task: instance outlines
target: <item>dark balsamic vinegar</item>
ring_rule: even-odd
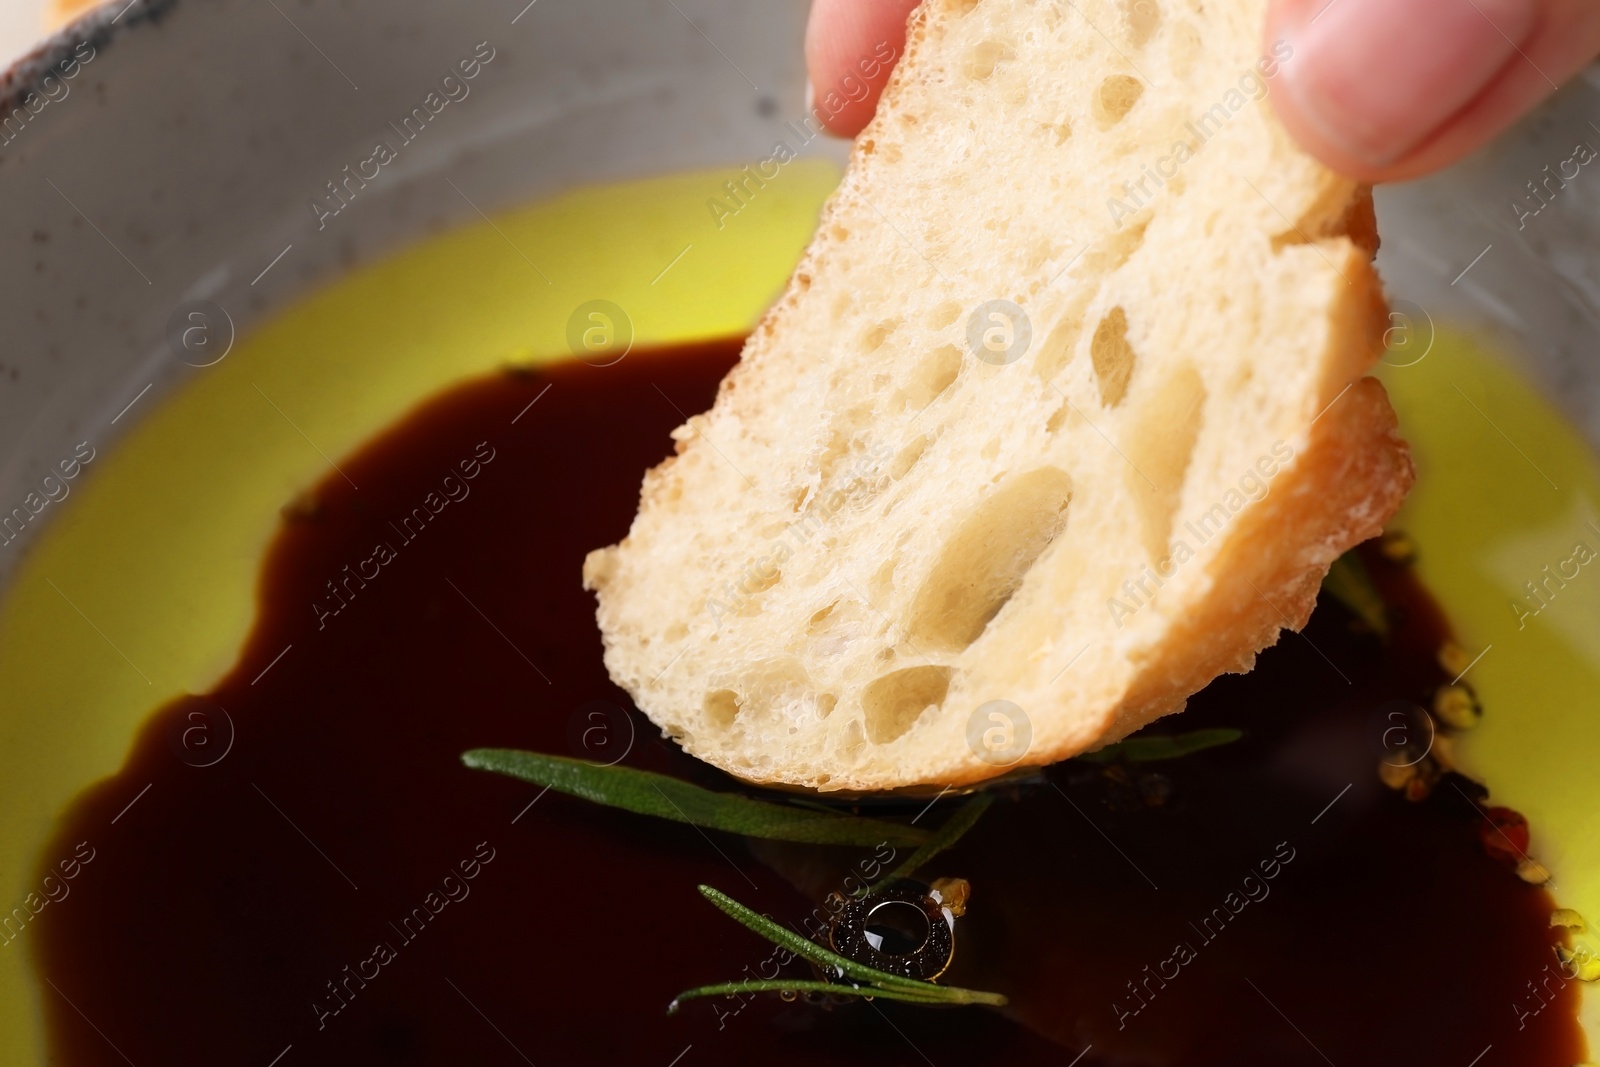
[[[359,490],[335,473],[288,510],[261,577],[259,619],[235,670],[209,695],[178,700],[147,723],[121,771],[76,800],[46,858],[90,841],[96,858],[27,932],[41,972],[52,1062],[63,1064],[431,1064],[1065,1064],[1276,1065],[1470,1063],[1565,1067],[1584,1058],[1573,984],[1559,988],[1536,1015],[1528,987],[1552,973],[1551,899],[1482,851],[1471,787],[1448,776],[1428,800],[1409,803],[1376,781],[1371,715],[1388,701],[1421,699],[1440,679],[1431,654],[1446,631],[1436,609],[1403,569],[1368,559],[1403,621],[1387,646],[1326,603],[1304,637],[1286,637],[1249,676],[1223,678],[1192,701],[1180,727],[1241,726],[1246,739],[1196,757],[1133,769],[1068,762],[1038,781],[1011,786],[974,832],[927,873],[970,878],[973,894],[947,982],[1007,993],[1009,1009],[924,1009],[878,1001],[819,1006],[767,996],[691,1002],[670,1018],[664,1008],[680,989],[769,972],[770,946],[734,926],[694,892],[702,881],[798,926],[867,852],[756,843],[612,811],[460,766],[459,752],[485,744],[611,758],[726,788],[732,783],[668,745],[606,678],[590,597],[578,584],[583,554],[626,533],[643,469],[657,461],[681,412],[705,409],[739,348],[729,341],[469,383],[432,401],[341,466]]]

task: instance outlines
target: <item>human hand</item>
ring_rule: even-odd
[[[1286,40],[1294,49],[1294,60],[1283,65],[1272,98],[1283,123],[1307,150],[1337,171],[1365,181],[1390,181],[1421,176],[1446,166],[1483,145],[1550,94],[1600,52],[1600,4],[1592,0],[1271,0],[1264,41]],[[827,121],[832,132],[851,137],[867,125],[891,65],[860,63],[886,40],[898,57],[903,47],[906,18],[917,0],[814,0],[806,36],[806,59],[813,86],[861,85]]]

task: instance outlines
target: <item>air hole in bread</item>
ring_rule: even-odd
[[[826,442],[818,461],[818,475],[821,486],[826,487],[846,459],[856,453],[860,447],[858,435],[862,429],[870,425],[872,414],[872,404],[857,404],[835,414],[827,435]],[[820,497],[824,494],[820,489],[816,495]]]
[[[814,613],[808,620],[808,631],[814,634],[820,629],[822,625],[833,613],[838,603],[837,599]]]
[[[959,302],[952,300],[947,300],[938,305],[929,315],[928,324],[929,328],[935,330],[943,329],[949,326],[959,318],[962,312],[962,306]]]
[[[781,571],[773,567],[769,572],[752,571],[742,583],[741,588],[753,596],[767,591],[777,584],[781,577]]]
[[[1124,447],[1131,465],[1126,480],[1137,506],[1145,548],[1152,562],[1158,563],[1167,557],[1175,514],[1181,499],[1186,473],[1202,427],[1206,389],[1194,365],[1185,362],[1162,378],[1155,393],[1141,404],[1134,419],[1134,431]]]
[[[1126,338],[1128,323],[1124,309],[1117,305],[1101,320],[1091,340],[1090,350],[1102,403],[1108,409],[1117,407],[1126,395],[1136,361],[1136,354]]]
[[[799,661],[790,656],[757,661],[732,680],[733,687],[714,690],[707,696],[705,704],[707,716],[711,721],[732,725],[735,715],[743,722],[760,724],[761,728],[801,726],[817,722],[831,712],[835,702],[824,701],[811,680],[809,673]]]
[[[968,54],[963,65],[963,73],[972,81],[982,81],[991,76],[999,64],[1013,58],[1014,54],[1011,48],[1003,42],[990,39],[977,43]]]
[[[1049,417],[1046,423],[1046,432],[1053,435],[1059,432],[1073,411],[1070,402],[1064,400],[1054,413]]]
[[[904,391],[908,404],[914,409],[919,411],[927,407],[955,381],[960,372],[963,360],[961,350],[953,344],[945,344],[928,353],[912,370],[904,387]]]
[[[1122,0],[1121,6],[1130,42],[1136,47],[1142,47],[1151,39],[1159,25],[1161,18],[1161,11],[1156,0]]]
[[[920,647],[959,652],[972,644],[1020,587],[1030,569],[1066,526],[1071,492],[1071,476],[1057,467],[1044,467],[1013,477],[992,492],[964,520],[940,552],[938,559],[913,601],[908,630],[913,641]]]
[[[863,354],[870,354],[882,346],[885,341],[898,326],[898,320],[875,323],[863,332],[860,342],[860,349]]]
[[[1082,332],[1082,319],[1080,314],[1069,310],[1052,328],[1040,345],[1034,361],[1034,370],[1042,381],[1049,382],[1056,378],[1070,361]]]
[[[1116,74],[1105,78],[1094,92],[1091,102],[1091,111],[1102,130],[1109,129],[1122,121],[1137,103],[1144,91],[1144,84],[1130,75]]]
[[[1048,263],[1055,259],[1062,250],[1064,246],[1047,237],[1042,237],[1032,241],[1024,267],[1025,274],[1035,275]]]
[[[888,472],[891,479],[898,482],[920,460],[931,440],[929,436],[923,435],[916,438],[897,453]]]
[[[1071,122],[1064,118],[1060,122],[1042,124],[1042,129],[1049,135],[1053,137],[1054,143],[1057,147],[1065,144],[1070,138],[1072,134]]]
[[[716,729],[725,730],[731,728],[740,710],[740,703],[736,693],[728,689],[718,689],[707,693],[703,702],[703,711],[708,722]]]
[[[873,601],[880,602],[889,596],[894,588],[894,576],[897,560],[893,555],[881,563],[868,582],[868,593]]]
[[[1142,218],[1100,238],[1083,256],[1084,271],[1095,274],[1106,274],[1121,268],[1143,244],[1152,215],[1147,212]]]
[[[861,699],[867,738],[874,744],[885,744],[903,736],[926,709],[940,705],[948,692],[950,676],[949,668],[935,666],[918,666],[899,670],[875,679],[863,691]]]
[[[942,0],[941,7],[945,12],[958,16],[963,16],[969,13],[978,6],[980,0]]]

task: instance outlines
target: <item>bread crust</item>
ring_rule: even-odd
[[[1373,378],[1362,378],[1340,397],[1318,423],[1303,462],[1285,475],[1290,481],[1249,513],[1242,528],[1212,566],[1221,592],[1205,601],[1203,611],[1183,620],[1140,671],[1140,680],[1118,707],[1107,741],[1134,732],[1159,717],[1182,710],[1185,699],[1221,674],[1249,672],[1259,652],[1276,643],[1281,629],[1302,630],[1314,610],[1321,582],[1333,560],[1349,547],[1378,535],[1414,484],[1414,467],[1383,386]],[[1302,554],[1289,557],[1275,550],[1287,539],[1304,546]],[[1330,663],[1330,677],[1341,668]]]

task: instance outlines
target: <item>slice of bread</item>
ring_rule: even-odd
[[[1379,354],[1387,313],[1371,260],[1377,243],[1369,191],[1328,171],[1292,144],[1265,97],[1293,48],[1260,45],[1264,0],[928,0],[912,15],[907,50],[789,287],[759,325],[710,411],[675,431],[678,453],[645,476],[640,511],[626,540],[587,559],[611,675],[652,719],[693,754],[747,780],[838,791],[960,784],[1090,751],[1175,710],[1220,672],[1247,670],[1283,628],[1303,627],[1330,562],[1379,530],[1409,489],[1413,469],[1382,387],[1362,376]],[[1344,684],[1333,668],[1307,685]]]

